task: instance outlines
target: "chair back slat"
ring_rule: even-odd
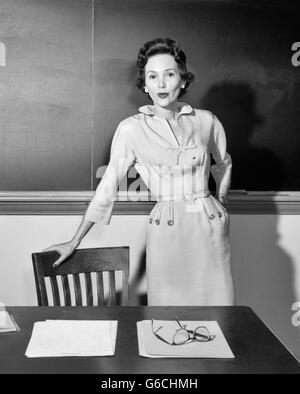
[[[79,274],[73,274],[73,282],[74,286],[75,300],[76,306],[82,306],[82,297],[81,286]]]
[[[69,283],[68,276],[66,275],[62,275],[61,277],[62,281],[62,285],[64,298],[65,305],[71,305],[71,295]]]
[[[47,292],[46,290],[46,286],[44,278],[43,279],[40,283],[40,295],[38,300],[38,304],[44,305],[48,306],[49,305],[48,300]]]
[[[115,272],[113,271],[109,271],[109,290],[108,305],[115,305],[116,303],[116,289],[115,276]]]
[[[97,285],[97,295],[98,305],[104,305],[104,289],[103,274],[102,272],[98,272],[96,273]]]
[[[93,306],[93,291],[92,284],[91,275],[89,272],[84,274],[85,279],[86,297],[86,301],[88,306]]]
[[[41,265],[38,262],[38,260],[37,256],[33,254],[32,256],[33,266],[35,281],[37,296],[38,305],[41,306],[49,306],[47,292],[45,281]]]
[[[122,288],[123,290],[121,294],[121,305],[127,305],[129,297],[129,289],[127,285],[126,287],[126,283],[128,283],[129,277],[129,272],[122,271]]]
[[[55,276],[51,276],[50,279],[51,287],[52,291],[53,301],[54,306],[59,306],[61,305],[59,291],[57,280],[57,277]]]
[[[99,305],[105,305],[104,279],[103,272],[108,272],[109,289],[108,300],[108,305],[113,305],[118,304],[115,276],[115,271],[122,271],[121,305],[128,305],[129,293],[129,246],[124,247],[93,248],[83,249],[77,249],[58,267],[54,268],[53,264],[59,257],[59,253],[55,251],[32,253],[32,259],[35,278],[38,306],[49,306],[45,277],[49,277],[53,296],[53,303],[56,307],[61,305],[58,285],[56,277],[61,275],[62,281],[62,286],[65,305],[71,305],[71,290],[68,275],[72,275],[73,279],[71,284],[74,288],[75,300],[76,305],[81,306],[83,302],[81,286],[79,274],[84,274],[84,281],[86,297],[86,304],[90,306],[94,305],[93,294],[93,282],[90,274],[96,272],[97,300],[94,301]]]

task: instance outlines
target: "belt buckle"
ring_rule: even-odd
[[[184,196],[184,200],[185,200],[190,203],[194,201],[196,198],[195,194],[193,193],[194,194]]]

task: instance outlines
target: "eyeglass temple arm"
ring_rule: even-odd
[[[153,334],[159,339],[165,343],[172,346],[173,344],[169,342],[160,336],[160,335],[153,331]]]
[[[162,341],[169,345],[173,345],[172,344],[163,338],[158,334],[156,333],[163,327],[159,327],[155,332],[154,329],[154,319],[152,319],[152,331],[155,336]]]
[[[176,318],[174,318],[180,327],[181,329],[185,329],[179,320],[177,316],[174,317]]]

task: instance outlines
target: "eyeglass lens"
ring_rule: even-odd
[[[210,335],[208,329],[205,327],[198,327],[193,331],[188,330],[184,329],[180,329],[175,332],[173,339],[173,343],[177,345],[183,344],[192,339],[202,342],[209,341],[210,339]]]
[[[208,341],[210,339],[210,335],[208,329],[205,327],[197,327],[194,332],[194,336],[196,340],[201,341]]]
[[[180,329],[176,331],[173,338],[173,343],[177,345],[183,344],[187,342],[190,338],[190,336],[187,330],[185,329]]]

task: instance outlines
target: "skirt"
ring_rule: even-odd
[[[157,202],[150,214],[147,226],[146,264],[148,304],[153,306],[160,305],[201,305],[205,306],[220,305],[234,305],[234,289],[231,268],[231,254],[229,236],[229,217],[227,211],[219,201],[210,195],[190,201],[181,200],[177,201],[163,201]]]

